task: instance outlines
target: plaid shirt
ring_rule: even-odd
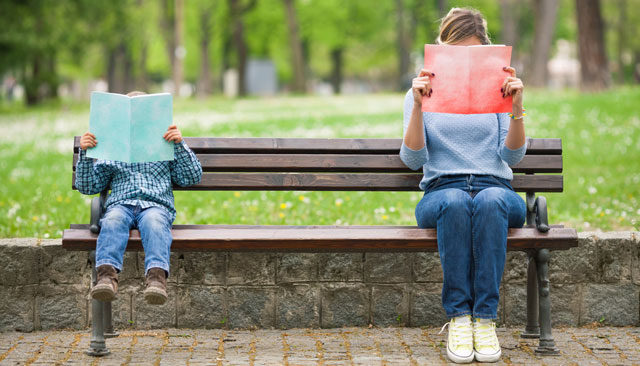
[[[200,182],[202,174],[201,164],[194,153],[188,147],[184,141],[174,145],[175,157],[173,161],[163,161],[139,163],[127,163],[116,161],[96,160],[86,157],[86,151],[81,149],[76,168],[76,186],[79,192],[90,195],[99,193],[107,188],[111,188],[111,193],[108,197],[106,207],[116,204],[140,205],[143,209],[153,206],[161,207],[169,211],[173,222],[176,215],[172,185],[187,186],[194,185]]]

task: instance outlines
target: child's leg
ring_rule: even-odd
[[[172,241],[171,228],[172,223],[169,213],[164,209],[157,207],[151,207],[141,211],[137,218],[137,225],[140,232],[145,254],[145,274],[147,274],[150,268],[160,268],[169,273],[169,267],[170,249]]]
[[[121,272],[122,268],[123,258],[129,237],[129,232],[132,227],[134,219],[132,208],[125,205],[116,205],[108,208],[100,222],[101,228],[97,242],[96,257],[96,267],[103,265],[111,265]]]

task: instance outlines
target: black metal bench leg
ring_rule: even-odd
[[[555,342],[552,335],[551,325],[550,308],[551,307],[550,298],[549,264],[550,253],[548,249],[539,249],[537,255],[537,269],[538,279],[539,301],[540,334],[539,345],[535,352],[544,355],[555,355],[559,354],[559,350],[555,346]]]
[[[119,335],[115,330],[112,321],[112,302],[103,302],[103,313],[104,335],[105,338],[111,338],[116,337]]]
[[[91,356],[104,356],[110,353],[106,346],[104,335],[104,325],[103,321],[104,309],[104,302],[92,299],[91,303],[92,309],[92,334],[89,347],[86,353]],[[94,286],[97,282],[97,272],[95,266],[95,251],[91,251],[92,278],[92,282]]]
[[[537,255],[537,251],[528,252],[527,290],[527,321],[525,329],[521,336],[523,338],[540,338],[539,313],[538,314],[539,307],[538,284],[536,259]]]

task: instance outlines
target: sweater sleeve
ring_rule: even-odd
[[[200,182],[202,175],[202,169],[201,164],[193,151],[189,148],[184,140],[183,141],[174,145],[175,160],[171,162],[170,168],[172,181],[176,184],[183,187],[194,185]]]
[[[111,181],[112,171],[107,165],[94,163],[93,159],[86,157],[86,150],[80,149],[79,156],[76,167],[76,186],[79,192],[87,195],[91,195],[99,193],[108,188]]]
[[[507,113],[498,113],[499,129],[499,140],[498,153],[502,160],[506,162],[510,166],[515,165],[521,161],[525,154],[527,149],[527,144],[526,139],[524,144],[520,148],[513,150],[509,149],[505,144],[506,137],[508,132],[511,121]]]
[[[413,170],[416,170],[420,168],[428,161],[428,157],[426,132],[424,126],[424,120],[423,123],[423,132],[425,140],[425,145],[422,149],[414,150],[405,145],[404,138],[399,154],[400,158],[407,167]],[[406,133],[410,120],[414,102],[412,92],[410,89],[405,96],[403,115],[403,138]]]

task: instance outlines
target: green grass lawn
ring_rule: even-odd
[[[585,230],[640,230],[640,117],[640,88],[626,88],[600,94],[586,95],[575,92],[527,91],[525,105],[527,109],[527,135],[534,137],[559,137],[563,139],[564,157],[565,193],[548,193],[550,221]],[[3,108],[0,117],[0,210],[0,237],[59,237],[69,223],[88,223],[90,198],[71,189],[72,136],[81,134],[88,129],[88,104],[63,104],[32,110]],[[259,137],[401,137],[403,94],[328,97],[283,97],[267,99],[228,100],[220,98],[175,101],[174,120],[186,136]],[[419,192],[408,193],[378,192],[374,193],[352,192],[176,192],[177,224],[193,223],[200,224],[415,224],[413,210],[421,196]]]

